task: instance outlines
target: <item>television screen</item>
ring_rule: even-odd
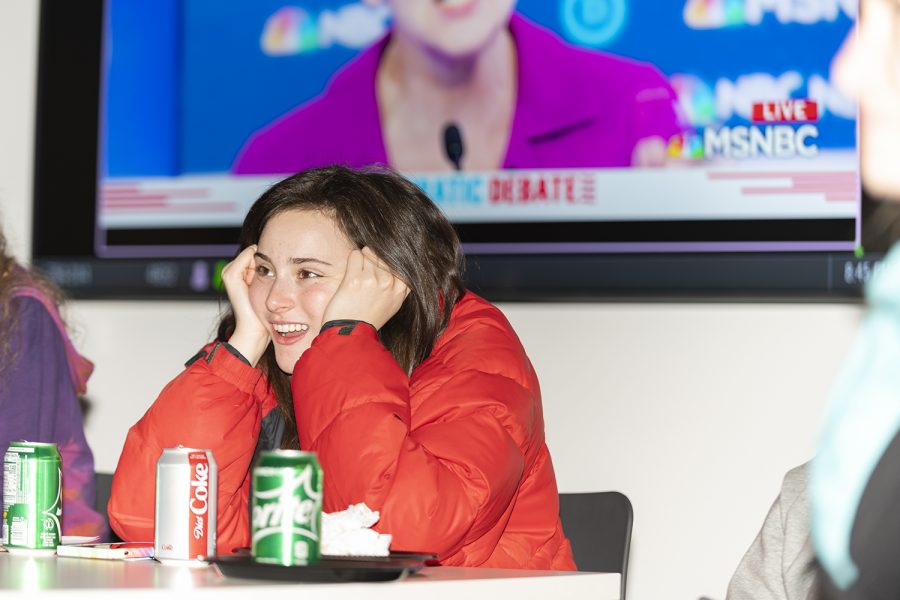
[[[469,285],[494,299],[577,298],[611,295],[780,295],[854,296],[874,266],[863,238],[855,107],[830,81],[828,66],[857,16],[857,0],[684,0],[662,3],[651,0],[232,0],[93,0],[76,3],[43,2],[42,11],[35,194],[35,259],[51,276],[79,296],[208,296],[216,293],[218,270],[236,251],[237,231],[249,206],[272,182],[301,169],[336,163],[358,167],[387,164],[419,184],[456,225],[469,258]]]

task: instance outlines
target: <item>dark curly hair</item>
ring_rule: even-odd
[[[39,273],[32,269],[28,269],[19,264],[7,251],[7,241],[2,231],[0,231],[0,373],[13,362],[15,350],[11,346],[10,341],[20,325],[17,311],[11,300],[12,295],[14,290],[22,288],[35,288],[41,291],[59,307],[64,301],[64,296],[59,288]]]

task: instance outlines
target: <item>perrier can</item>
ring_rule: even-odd
[[[3,515],[1,543],[12,551],[18,550],[42,553],[54,553],[60,542],[62,511],[62,480],[61,459],[56,444],[13,441],[6,452],[3,461]]]
[[[259,562],[279,564],[287,566],[312,564],[319,560],[322,502],[323,474],[315,453],[292,450],[263,451],[252,469],[251,498],[251,553],[254,559]]]

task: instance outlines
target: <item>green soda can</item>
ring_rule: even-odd
[[[54,553],[60,542],[62,511],[62,482],[61,459],[56,444],[13,441],[6,452],[3,461],[3,520],[0,541],[10,552],[43,553]]]
[[[263,451],[253,468],[251,478],[251,554],[255,561],[289,566],[313,564],[319,560],[322,504],[323,474],[315,453],[290,450]]]

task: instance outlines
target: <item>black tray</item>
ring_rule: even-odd
[[[286,566],[255,562],[250,556],[219,556],[211,561],[224,576],[238,578],[306,582],[370,582],[393,581],[420,570],[424,565],[422,558],[397,557],[385,557],[369,559],[357,559],[324,557],[315,564],[300,566]]]
[[[425,566],[439,566],[438,555],[434,553],[407,551],[390,551],[389,556],[355,556],[333,555],[321,555],[322,559],[346,561],[348,560],[388,562],[397,559],[404,559],[415,560],[423,562]],[[248,557],[252,555],[250,547],[239,547],[232,550],[233,555]]]

